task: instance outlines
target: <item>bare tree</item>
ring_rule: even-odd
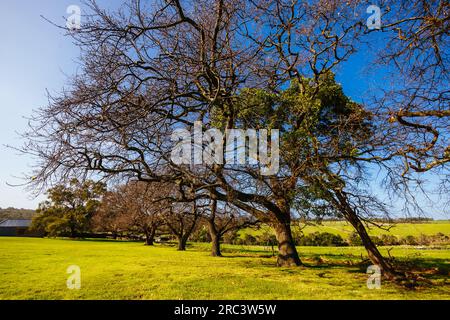
[[[179,251],[185,251],[186,249],[187,242],[189,238],[195,229],[198,223],[200,216],[200,214],[197,209],[196,201],[190,202],[176,203],[171,206],[169,211],[164,215],[165,222],[168,227],[173,235],[177,238]]]
[[[450,161],[450,147],[448,138],[450,133],[450,92],[448,88],[449,79],[450,25],[450,7],[448,1],[437,0],[429,1],[409,0],[394,4],[386,13],[382,31],[389,31],[383,50],[378,50],[378,63],[387,66],[393,70],[389,77],[395,84],[378,99],[384,119],[388,118],[397,136],[401,137],[401,144],[394,150],[400,155],[403,177],[411,172],[420,172],[433,171],[439,174],[448,174],[448,165]]]
[[[213,195],[209,202],[209,208],[205,210],[202,215],[203,220],[206,222],[211,240],[211,255],[218,257],[222,256],[220,246],[222,239],[227,233],[236,231],[248,227],[254,226],[259,222],[250,216],[244,211],[236,208],[226,203],[217,201]]]
[[[145,235],[145,245],[153,245],[155,235],[157,230],[164,223],[163,216],[165,208],[163,202],[159,201],[161,190],[159,185],[144,183],[136,181],[131,181],[125,185],[118,186],[114,191],[110,192],[104,199],[100,210],[95,220],[98,227],[112,232],[116,234],[120,231],[138,232]]]
[[[121,205],[116,193],[112,191],[108,191],[104,196],[98,210],[97,210],[92,219],[93,230],[97,232],[104,232],[111,233],[112,237],[116,239],[125,231],[128,229],[127,216],[122,210]]]

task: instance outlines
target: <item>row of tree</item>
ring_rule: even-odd
[[[50,98],[50,104],[40,109],[33,118],[23,151],[40,159],[29,181],[35,188],[76,177],[85,179],[89,175],[110,181],[136,180],[157,189],[158,201],[169,202],[174,215],[191,216],[191,222],[177,221],[184,231],[174,231],[183,243],[198,210],[206,210],[213,221],[223,208],[233,208],[273,227],[278,243],[278,266],[294,266],[302,264],[292,236],[291,223],[293,218],[327,215],[345,219],[355,228],[373,263],[379,265],[387,277],[398,277],[398,273],[381,254],[367,233],[365,223],[388,212],[386,205],[372,193],[373,171],[378,169],[389,194],[401,196],[414,205],[417,191],[410,189],[421,185],[419,173],[426,171],[442,181],[440,192],[448,199],[450,114],[448,107],[448,49],[449,17],[447,1],[379,1],[383,17],[382,30],[369,31],[361,15],[370,3],[360,0],[307,1],[287,0],[203,0],[191,1],[169,0],[148,2],[128,1],[119,11],[103,10],[94,0],[87,3],[89,11],[81,30],[69,33],[82,52],[80,73],[72,79],[69,88]],[[171,153],[177,142],[170,139],[174,130],[184,128],[192,132],[196,121],[201,121],[204,129],[280,129],[280,171],[270,176],[261,175],[261,166],[250,162],[242,165],[222,164],[185,165],[172,162]],[[351,101],[333,75],[357,50],[365,50],[377,66],[384,66],[383,76],[392,80],[392,86],[385,80],[372,90],[373,97],[364,103]],[[225,218],[223,230],[211,224],[210,231],[218,236],[228,227]],[[167,185],[169,192],[158,194]]]
[[[82,182],[74,179],[67,185],[59,185],[48,190],[48,200],[40,204],[32,224],[32,229],[48,236],[87,237],[110,236],[115,239],[119,237],[128,238],[140,238],[143,234],[146,245],[153,245],[156,234],[170,234],[178,240],[178,250],[186,250],[187,241],[193,232],[206,227],[212,244],[212,256],[221,256],[220,244],[226,234],[244,228],[257,225],[259,222],[243,211],[215,201],[199,205],[183,202],[174,203],[168,200],[167,196],[173,193],[173,185],[165,184],[151,184],[134,181],[118,186],[111,191],[107,191],[105,184],[89,180]]]

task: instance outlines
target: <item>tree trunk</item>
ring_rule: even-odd
[[[370,237],[364,225],[361,221],[357,216],[352,216],[347,219],[352,225],[355,229],[360,237],[363,244],[368,254],[369,259],[374,265],[378,265],[382,270],[383,274],[388,278],[396,278],[402,275],[394,270],[391,264],[384,258]]]
[[[178,238],[177,236],[178,244],[178,249],[176,250],[181,251],[185,251],[186,249],[187,238],[183,236],[179,236]]]
[[[213,219],[208,219],[208,228],[211,239],[211,255],[215,257],[219,257],[223,255],[221,255],[220,244],[221,236],[219,232],[218,232]]]
[[[290,222],[290,218],[283,218],[285,219],[280,219],[275,223],[274,228],[276,236],[278,243],[278,251],[277,266],[298,266],[302,264],[297,251],[295,245],[292,235]]]
[[[353,226],[360,237],[363,244],[368,254],[369,259],[374,265],[378,265],[382,270],[384,276],[390,279],[394,279],[402,277],[402,273],[396,272],[392,265],[384,258],[370,237],[364,225],[343,194],[337,192],[336,194],[343,212],[344,216],[349,223]]]
[[[212,246],[212,250],[211,252],[212,256],[219,257],[221,257],[222,256],[220,246],[220,240],[221,238],[219,234],[218,234],[214,236],[211,235]]]
[[[145,241],[145,245],[149,245],[150,246],[154,245],[154,239],[156,231],[156,228],[152,227],[153,228],[146,229],[145,232],[145,237],[146,237]]]

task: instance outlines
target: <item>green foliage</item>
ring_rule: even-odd
[[[250,234],[247,234],[243,237],[245,238],[238,238],[235,243],[239,245],[254,245],[258,244],[258,239],[254,236]]]
[[[258,245],[267,246],[277,246],[278,243],[275,235],[271,232],[266,231],[261,234],[255,237],[256,238],[256,242]]]
[[[382,240],[394,240],[395,243],[399,243],[404,238],[409,235],[413,236],[417,239],[418,243],[424,243],[435,237],[435,243],[446,243],[450,244],[450,221],[446,220],[436,221],[418,223],[410,223],[382,224],[386,227],[390,226],[389,230],[372,227],[368,229],[371,238],[377,243],[383,244]],[[347,241],[355,229],[350,224],[344,221],[324,221],[320,224],[300,223],[300,226],[294,225],[292,231],[294,238],[298,238],[305,234],[307,235],[316,232],[327,232],[339,235]],[[249,229],[245,229],[238,232],[242,237],[246,234],[249,233],[256,237],[265,232],[273,232],[271,228],[263,224],[259,230]],[[388,237],[382,237],[382,235],[393,236],[396,238]],[[358,236],[354,235],[356,241],[358,241]]]
[[[439,245],[437,246],[450,244],[450,237],[442,233],[438,233],[434,235],[429,235],[421,234],[417,236],[407,235],[402,237],[398,237],[394,235],[383,234],[379,236],[371,236],[372,241],[378,246],[388,246],[407,245],[414,246],[418,245],[422,246]],[[353,246],[361,246],[361,241],[357,239],[357,234],[351,236],[348,240],[349,244]]]
[[[223,237],[223,242],[227,244],[236,244],[238,239],[239,239],[239,235],[238,230],[234,229],[226,233],[225,234]]]
[[[285,172],[301,170],[308,181],[302,181],[308,186],[308,190],[291,189],[286,194],[286,198],[290,199],[291,205],[309,205],[316,200],[329,200],[329,195],[320,182],[324,179],[324,172],[330,173],[326,178],[328,187],[343,189],[344,185],[343,179],[337,175],[333,175],[332,165],[336,162],[346,158],[349,163],[368,148],[372,131],[371,114],[360,105],[352,101],[345,95],[341,86],[336,81],[333,73],[322,74],[318,79],[303,78],[299,81],[292,81],[289,87],[279,92],[270,92],[266,90],[257,88],[247,88],[242,90],[233,103],[234,107],[233,113],[223,109],[218,110],[214,109],[212,118],[213,126],[223,128],[232,114],[234,118],[234,126],[238,128],[271,129],[280,129],[280,145],[281,165]],[[308,201],[300,203],[302,197],[306,197]]]
[[[354,246],[361,246],[362,244],[361,238],[360,237],[357,232],[352,232],[349,236],[347,240],[349,245]]]
[[[207,226],[202,225],[202,226],[193,232],[191,236],[190,235],[190,240],[196,242],[210,242],[211,240],[208,230],[206,227]]]
[[[296,245],[303,246],[346,246],[348,245],[341,236],[326,232],[320,233],[316,232],[311,234],[302,236],[302,237],[296,239]]]
[[[102,183],[90,181],[80,182],[74,178],[68,185],[59,185],[48,190],[48,200],[40,204],[37,211],[37,215],[33,220],[31,229],[42,232],[50,236],[65,236],[76,237],[89,230],[91,218],[99,206],[101,197],[106,191],[106,186]]]

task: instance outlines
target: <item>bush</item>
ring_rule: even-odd
[[[275,235],[267,231],[257,237],[256,239],[258,244],[264,246],[273,246],[277,245],[277,240]]]
[[[401,243],[400,242],[396,236],[383,234],[384,235],[378,236],[372,236],[370,237],[374,244],[378,246],[389,246],[398,245]],[[362,246],[363,244],[359,235],[355,232],[353,232],[349,237],[347,241],[350,246]]]
[[[362,246],[362,242],[358,233],[354,232],[352,232],[347,240],[347,243],[351,246]]]
[[[310,234],[299,238],[298,241],[297,245],[304,246],[346,246],[347,244],[340,235],[336,235],[331,233],[326,232],[320,233],[321,232],[317,232]]]
[[[254,245],[258,244],[257,238],[249,234],[246,234],[243,238],[241,237],[236,239],[235,244],[240,245]]]
[[[450,242],[450,237],[442,233],[438,233],[435,235],[426,235],[422,234],[418,237],[416,237],[409,235],[401,239],[400,243],[406,245],[421,245],[425,246],[430,245],[442,245],[449,244]]]
[[[393,235],[388,235],[384,234],[380,236],[381,241],[381,245],[386,246],[399,245],[401,241],[399,241],[397,237]]]
[[[227,244],[238,244],[239,240],[239,235],[237,230],[232,230],[224,234],[223,238],[223,242]]]
[[[197,230],[190,236],[190,240],[196,242],[209,242],[211,241],[209,233],[206,227],[204,225]]]
[[[442,233],[438,233],[434,236],[431,236],[434,238],[431,240],[435,243],[442,244],[450,244],[450,237]]]
[[[414,236],[409,235],[404,238],[404,244],[409,245],[418,245],[418,241],[417,240]]]
[[[372,236],[370,237],[374,244],[378,246],[383,246],[384,244],[382,239],[381,238],[381,237],[376,236]]]
[[[246,245],[255,245],[257,244],[257,240],[256,237],[253,236],[249,234],[246,234],[243,240],[243,244]]]

